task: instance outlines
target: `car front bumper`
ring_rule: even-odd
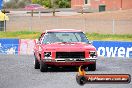
[[[45,59],[43,60],[44,62],[45,63],[49,66],[81,66],[79,65],[87,66],[91,64],[95,64],[96,63],[96,59],[98,58],[90,58],[92,59],[88,58],[90,59],[54,59],[56,60],[49,59]]]

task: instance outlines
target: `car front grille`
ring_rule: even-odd
[[[56,52],[56,58],[85,58],[85,52]]]

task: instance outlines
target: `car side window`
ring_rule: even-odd
[[[55,36],[53,36],[53,34],[48,33],[46,34],[45,35],[43,38],[41,43],[45,43],[43,44],[54,42],[55,40]]]

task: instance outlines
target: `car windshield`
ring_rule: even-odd
[[[54,43],[58,42],[67,43],[76,42],[80,42],[89,43],[89,42],[84,33],[82,32],[47,32],[44,37],[42,43],[45,44]]]

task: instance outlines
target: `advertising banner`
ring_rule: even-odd
[[[126,42],[110,41],[93,41],[93,44],[97,50],[98,54],[98,56],[105,57],[117,57],[128,58],[132,58],[132,42]],[[13,54],[24,55],[22,54],[27,55],[32,55],[33,53],[33,49],[35,45],[36,41],[35,39],[0,39],[0,54]]]
[[[132,58],[132,42],[125,42],[111,41],[94,41],[93,44],[96,48],[98,52],[98,56],[109,57],[119,57],[128,58]]]
[[[3,0],[0,0],[0,11],[2,8]]]
[[[35,45],[36,41],[37,40],[31,39],[33,40],[29,39],[20,39],[19,44],[19,55],[24,55],[25,54],[29,55],[33,54],[33,49]]]
[[[18,54],[18,51],[19,39],[0,39],[0,54]]]

